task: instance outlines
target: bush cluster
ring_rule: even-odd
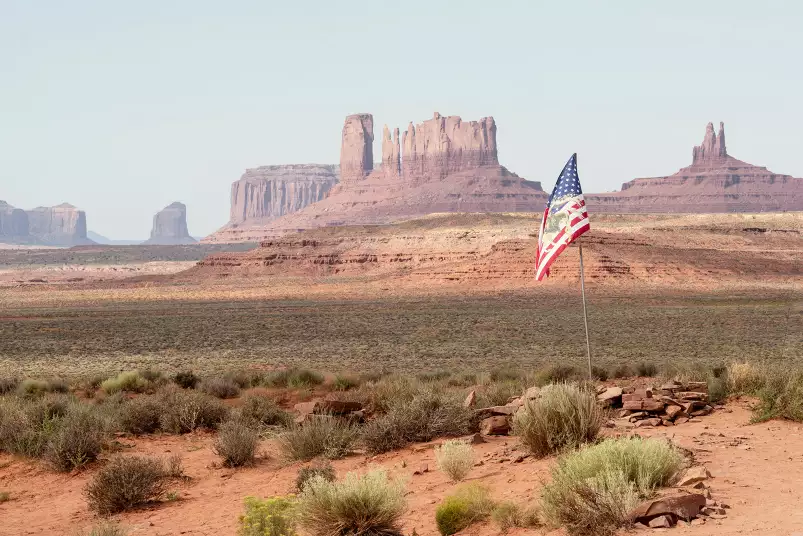
[[[493,510],[494,504],[490,496],[489,490],[483,486],[475,483],[460,486],[451,494],[446,497],[436,510],[436,525],[441,535],[448,536],[459,532],[472,524],[488,517]]]
[[[336,474],[334,468],[331,463],[327,462],[321,464],[317,464],[310,466],[301,468],[298,473],[296,480],[296,489],[298,493],[302,492],[306,483],[314,478],[322,478],[330,482],[334,482],[336,479]]]
[[[292,499],[284,497],[274,497],[262,500],[255,497],[246,497],[244,501],[245,507],[245,513],[239,519],[238,536],[296,536],[296,516],[295,505]]]
[[[167,490],[168,480],[168,475],[162,462],[156,459],[138,456],[118,456],[110,461],[98,471],[86,487],[85,492],[90,508],[101,515],[107,515],[131,509],[161,499]]]
[[[435,456],[437,465],[440,470],[447,474],[452,481],[460,481],[464,480],[474,466],[474,456],[472,446],[466,442],[461,440],[447,440],[440,446],[435,448]]]
[[[345,457],[350,452],[358,434],[357,427],[349,421],[326,415],[316,415],[314,419],[299,425],[294,425],[278,437],[279,447],[287,459],[307,461],[319,456],[323,456],[330,459],[337,459]]]
[[[252,463],[255,457],[259,439],[258,433],[252,428],[240,421],[236,420],[230,420],[221,425],[214,445],[214,449],[217,454],[222,457],[225,465],[231,467],[238,467]]]

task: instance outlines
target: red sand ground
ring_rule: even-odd
[[[697,462],[704,464],[714,476],[710,482],[714,498],[732,506],[724,520],[708,520],[704,526],[677,526],[670,533],[720,536],[741,534],[784,535],[803,533],[803,497],[800,492],[803,479],[803,427],[786,421],[749,425],[750,413],[746,402],[735,401],[701,421],[669,428],[639,429],[642,435],[667,436],[694,453]],[[176,486],[179,500],[114,517],[135,535],[234,535],[245,495],[268,496],[293,492],[294,480],[301,463],[287,465],[278,460],[278,450],[269,440],[262,445],[265,455],[255,466],[236,470],[220,468],[212,447],[213,436],[204,434],[136,439],[120,438],[125,452],[164,456],[181,453],[190,482]],[[0,454],[0,490],[9,491],[13,500],[0,505],[0,535],[41,534],[74,534],[98,521],[88,509],[82,491],[96,468],[65,475],[55,473],[37,463]],[[357,455],[333,463],[339,475],[379,465],[408,480],[409,511],[404,518],[404,532],[435,536],[434,512],[437,505],[454,486],[436,467],[431,443],[376,457]],[[526,459],[516,465],[517,438],[495,438],[475,447],[476,457],[485,463],[473,470],[469,478],[489,485],[495,498],[523,502],[535,500],[554,460]],[[488,536],[500,533],[494,525],[484,524],[467,529],[462,535]],[[549,533],[557,536],[563,532],[516,529],[510,535]],[[431,471],[419,476],[411,473],[425,463]]]

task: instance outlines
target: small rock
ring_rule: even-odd
[[[518,455],[513,461],[513,463],[520,463],[524,461],[525,459],[529,457],[529,455]]]
[[[533,400],[539,398],[540,394],[540,388],[538,387],[530,387],[525,391],[524,396],[525,400]]]
[[[688,417],[677,417],[676,419],[675,417],[674,423],[679,425],[680,424],[684,424],[690,421]]]
[[[480,432],[484,435],[507,435],[510,430],[510,423],[507,417],[501,416],[491,416],[481,421],[480,426]]]
[[[428,465],[426,464],[422,464],[417,470],[413,472],[413,475],[420,475],[429,472]]]
[[[677,486],[681,487],[693,485],[711,478],[711,474],[703,465],[688,468],[678,482]]]
[[[469,444],[474,445],[479,444],[486,443],[486,441],[482,436],[480,433],[475,433],[473,434],[464,440]]]
[[[696,518],[692,520],[690,524],[693,526],[700,526],[705,524],[706,522],[706,520],[702,518]]]
[[[651,418],[638,421],[635,426],[638,427],[655,426],[659,426],[663,423],[660,418]]]
[[[652,519],[648,523],[649,528],[672,528],[674,519],[669,515],[661,515]]]
[[[705,514],[711,517],[718,515],[722,515],[722,516],[726,515],[726,511],[724,508],[716,507],[706,507],[701,511]]]
[[[467,396],[463,403],[463,407],[468,408],[472,408],[475,406],[476,402],[476,391],[472,390]]]

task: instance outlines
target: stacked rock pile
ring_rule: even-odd
[[[599,390],[598,401],[605,406],[619,409],[617,417],[626,418],[637,427],[648,426],[669,426],[685,423],[694,418],[710,414],[714,410],[709,401],[707,382],[685,382],[671,381],[655,389],[626,387],[612,387]]]

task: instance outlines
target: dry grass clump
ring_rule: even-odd
[[[583,536],[611,534],[628,523],[627,514],[644,499],[651,496],[656,488],[669,484],[685,463],[681,453],[667,441],[656,439],[642,439],[636,437],[606,440],[600,443],[563,456],[552,472],[552,481],[544,487],[542,505],[544,516],[552,525],[565,526],[569,534]]]
[[[451,494],[446,497],[436,510],[436,525],[441,535],[447,536],[458,533],[472,524],[487,518],[493,510],[494,504],[486,487],[476,483],[461,485]]]
[[[557,384],[544,387],[536,400],[528,401],[524,410],[517,413],[513,420],[514,433],[521,437],[522,442],[536,457],[543,457],[565,449],[574,448],[595,439],[603,423],[604,412],[599,406],[593,393],[571,384]]]
[[[336,474],[334,468],[330,462],[323,463],[301,468],[298,473],[296,480],[296,489],[299,493],[302,492],[306,483],[314,478],[319,477],[331,482],[336,481]]]
[[[471,410],[463,407],[460,398],[454,395],[433,390],[422,390],[409,401],[404,397],[390,403],[390,407],[387,413],[369,422],[363,429],[362,440],[369,452],[375,454],[395,450],[413,442],[429,441],[437,437],[459,436],[471,432],[473,414]]]
[[[199,384],[201,380],[194,372],[189,370],[180,371],[175,374],[172,379],[173,383],[184,389],[193,389]]]
[[[533,383],[537,386],[544,386],[551,384],[563,383],[583,380],[588,378],[587,373],[583,373],[580,369],[574,366],[559,364],[555,364],[547,367],[535,373]]]
[[[265,385],[272,387],[303,388],[323,384],[325,377],[318,372],[302,368],[291,368],[274,372],[265,379]]]
[[[224,423],[220,426],[217,437],[214,444],[214,449],[217,454],[222,457],[225,465],[231,467],[237,467],[249,464],[253,462],[258,444],[259,437],[257,432],[253,429],[239,421],[233,420]]]
[[[232,380],[228,378],[215,377],[204,380],[199,386],[199,390],[205,393],[220,399],[225,399],[237,397],[240,393],[240,386]]]
[[[103,523],[93,526],[88,532],[84,531],[77,533],[81,536],[127,536],[129,532],[116,523]]]
[[[326,415],[318,415],[301,425],[294,425],[278,437],[279,447],[287,459],[307,461],[319,456],[323,456],[329,459],[339,459],[348,455],[358,434],[357,428],[353,423]]]
[[[0,377],[0,395],[10,394],[11,393],[18,389],[20,382],[19,378],[13,377]]]
[[[144,395],[122,403],[119,408],[118,412],[118,425],[122,431],[136,435],[154,433],[160,428],[162,415],[166,410],[159,397],[151,395]]]
[[[255,497],[246,497],[244,501],[245,507],[245,513],[239,517],[239,523],[238,536],[296,536],[296,517],[295,504],[291,498],[281,497],[274,497],[262,500]]]
[[[532,528],[539,527],[541,523],[538,509],[534,506],[528,506],[524,507],[518,504],[508,501],[496,504],[491,514],[491,519],[499,528],[503,533],[512,528]]]
[[[524,383],[520,381],[508,380],[502,381],[493,381],[486,385],[482,390],[477,392],[477,407],[481,408],[495,406],[499,406],[507,404],[510,399],[522,395],[524,387]]]
[[[384,470],[374,469],[362,476],[351,472],[340,482],[331,482],[320,476],[308,481],[299,497],[299,522],[312,534],[319,536],[401,536],[400,519],[406,510],[405,487],[403,482],[390,480]]]
[[[280,407],[271,397],[266,394],[257,392],[248,392],[242,399],[242,404],[239,409],[237,415],[242,420],[260,426],[287,426],[292,423],[292,419],[291,415]]]
[[[158,459],[136,456],[120,456],[113,459],[96,473],[85,489],[89,507],[101,515],[107,515],[131,509],[161,499],[167,490],[168,476],[162,462]]]
[[[47,393],[65,393],[69,392],[69,385],[65,380],[56,378],[50,380],[26,379],[17,385],[17,393],[23,397],[35,397],[43,395]]]
[[[749,362],[732,362],[727,365],[727,389],[729,393],[736,395],[749,395],[756,394],[764,387],[768,372]]]
[[[466,442],[461,440],[447,440],[440,446],[435,448],[434,452],[437,465],[439,469],[448,475],[451,480],[455,482],[464,480],[474,466],[474,455],[472,446]]]
[[[177,434],[189,433],[199,428],[216,429],[229,415],[229,409],[218,399],[197,391],[185,390],[172,386],[166,386],[157,395],[164,411],[160,417],[160,427],[164,432]]]
[[[119,373],[116,377],[107,379],[101,383],[101,389],[108,394],[112,394],[123,391],[137,393],[143,392],[148,388],[149,384],[148,380],[141,375],[139,371],[127,371]]]
[[[754,422],[760,422],[777,418],[799,422],[803,422],[803,371],[790,372],[777,369],[767,371],[762,386],[756,391],[760,401],[754,409]]]
[[[332,385],[333,390],[338,391],[348,391],[355,388],[359,387],[360,383],[360,378],[354,376],[346,375],[336,375]]]

